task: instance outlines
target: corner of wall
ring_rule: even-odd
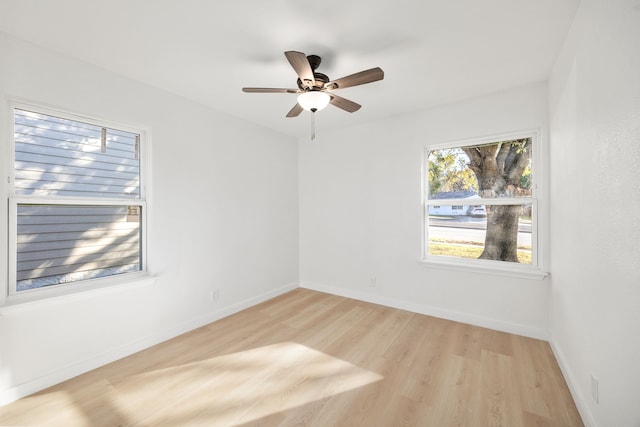
[[[586,427],[597,427],[597,424],[586,402],[585,397],[577,385],[577,383],[572,373],[566,358],[561,350],[558,346],[552,334],[550,334],[549,343],[556,359],[573,398],[579,413]]]

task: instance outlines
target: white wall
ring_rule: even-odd
[[[0,176],[7,177],[10,114],[7,108],[7,99],[19,97],[73,112],[122,123],[147,127],[151,130],[152,166],[149,229],[149,267],[158,280],[152,285],[113,288],[107,292],[90,293],[49,304],[33,304],[0,313],[0,402],[10,400],[210,321],[248,305],[295,287],[298,283],[298,208],[297,141],[200,106],[164,92],[16,40],[0,33],[0,87],[1,149]],[[7,226],[0,226],[0,259],[6,259]],[[0,262],[0,290],[6,287],[6,262]],[[7,200],[6,178],[1,178],[0,200]],[[208,296],[212,289],[219,289],[219,302],[212,304]],[[6,207],[0,210],[0,224],[7,224]]]
[[[426,268],[418,263],[421,256],[421,162],[425,145],[494,135],[512,131],[540,129],[542,160],[546,164],[548,124],[547,84],[536,84],[510,91],[345,130],[332,132],[319,126],[316,142],[301,141],[299,154],[300,196],[300,277],[302,286],[326,291],[535,337],[547,338],[548,281],[542,281]],[[376,287],[371,286],[372,277],[376,277]]]
[[[550,83],[551,186],[552,248],[552,283],[550,313],[552,344],[571,387],[576,401],[587,425],[626,427],[640,427],[640,192],[637,187],[640,161],[640,0],[582,0],[571,31],[555,66]],[[591,397],[591,373],[599,380],[599,404]]]

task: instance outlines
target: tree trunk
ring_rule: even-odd
[[[487,213],[487,226],[484,250],[479,258],[481,259],[507,261],[510,262],[519,262],[517,255],[517,241],[519,217],[521,206],[517,205],[494,205],[486,207]]]
[[[476,173],[479,189],[479,194],[482,198],[515,197],[521,185],[520,181],[523,173],[530,160],[531,152],[531,138],[500,142],[474,147],[466,147],[462,148],[470,160],[469,167]],[[485,239],[485,247],[479,258],[483,259],[513,262],[519,262],[517,255],[517,246],[518,224],[521,205],[487,205],[487,227]]]

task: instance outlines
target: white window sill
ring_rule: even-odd
[[[517,264],[509,265],[504,265],[496,266],[494,262],[489,261],[485,263],[481,260],[473,260],[473,265],[468,261],[456,262],[458,259],[446,260],[441,260],[423,259],[418,262],[426,268],[432,268],[443,269],[453,271],[477,273],[498,276],[511,277],[534,280],[543,280],[550,274],[539,269]]]
[[[116,293],[142,287],[151,286],[157,281],[157,277],[143,273],[134,277],[113,279],[105,282],[96,287],[89,287],[79,288],[75,287],[44,289],[17,295],[11,295],[6,298],[4,305],[0,306],[0,316],[6,316],[36,309],[46,306],[80,300],[87,298],[92,298],[97,296]]]

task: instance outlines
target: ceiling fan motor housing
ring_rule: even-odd
[[[330,81],[329,77],[327,75],[315,71],[319,66],[321,62],[321,57],[317,55],[308,55],[307,59],[311,68],[313,72],[315,81],[314,81],[312,90],[319,90],[323,89],[324,85]],[[298,87],[302,90],[306,90],[300,78],[298,78],[297,83]]]
[[[323,88],[325,84],[329,82],[330,80],[328,76],[322,73],[317,72],[313,72],[315,81],[311,90],[319,90]],[[302,90],[306,90],[300,78],[299,79],[298,77],[297,82],[298,87]]]

